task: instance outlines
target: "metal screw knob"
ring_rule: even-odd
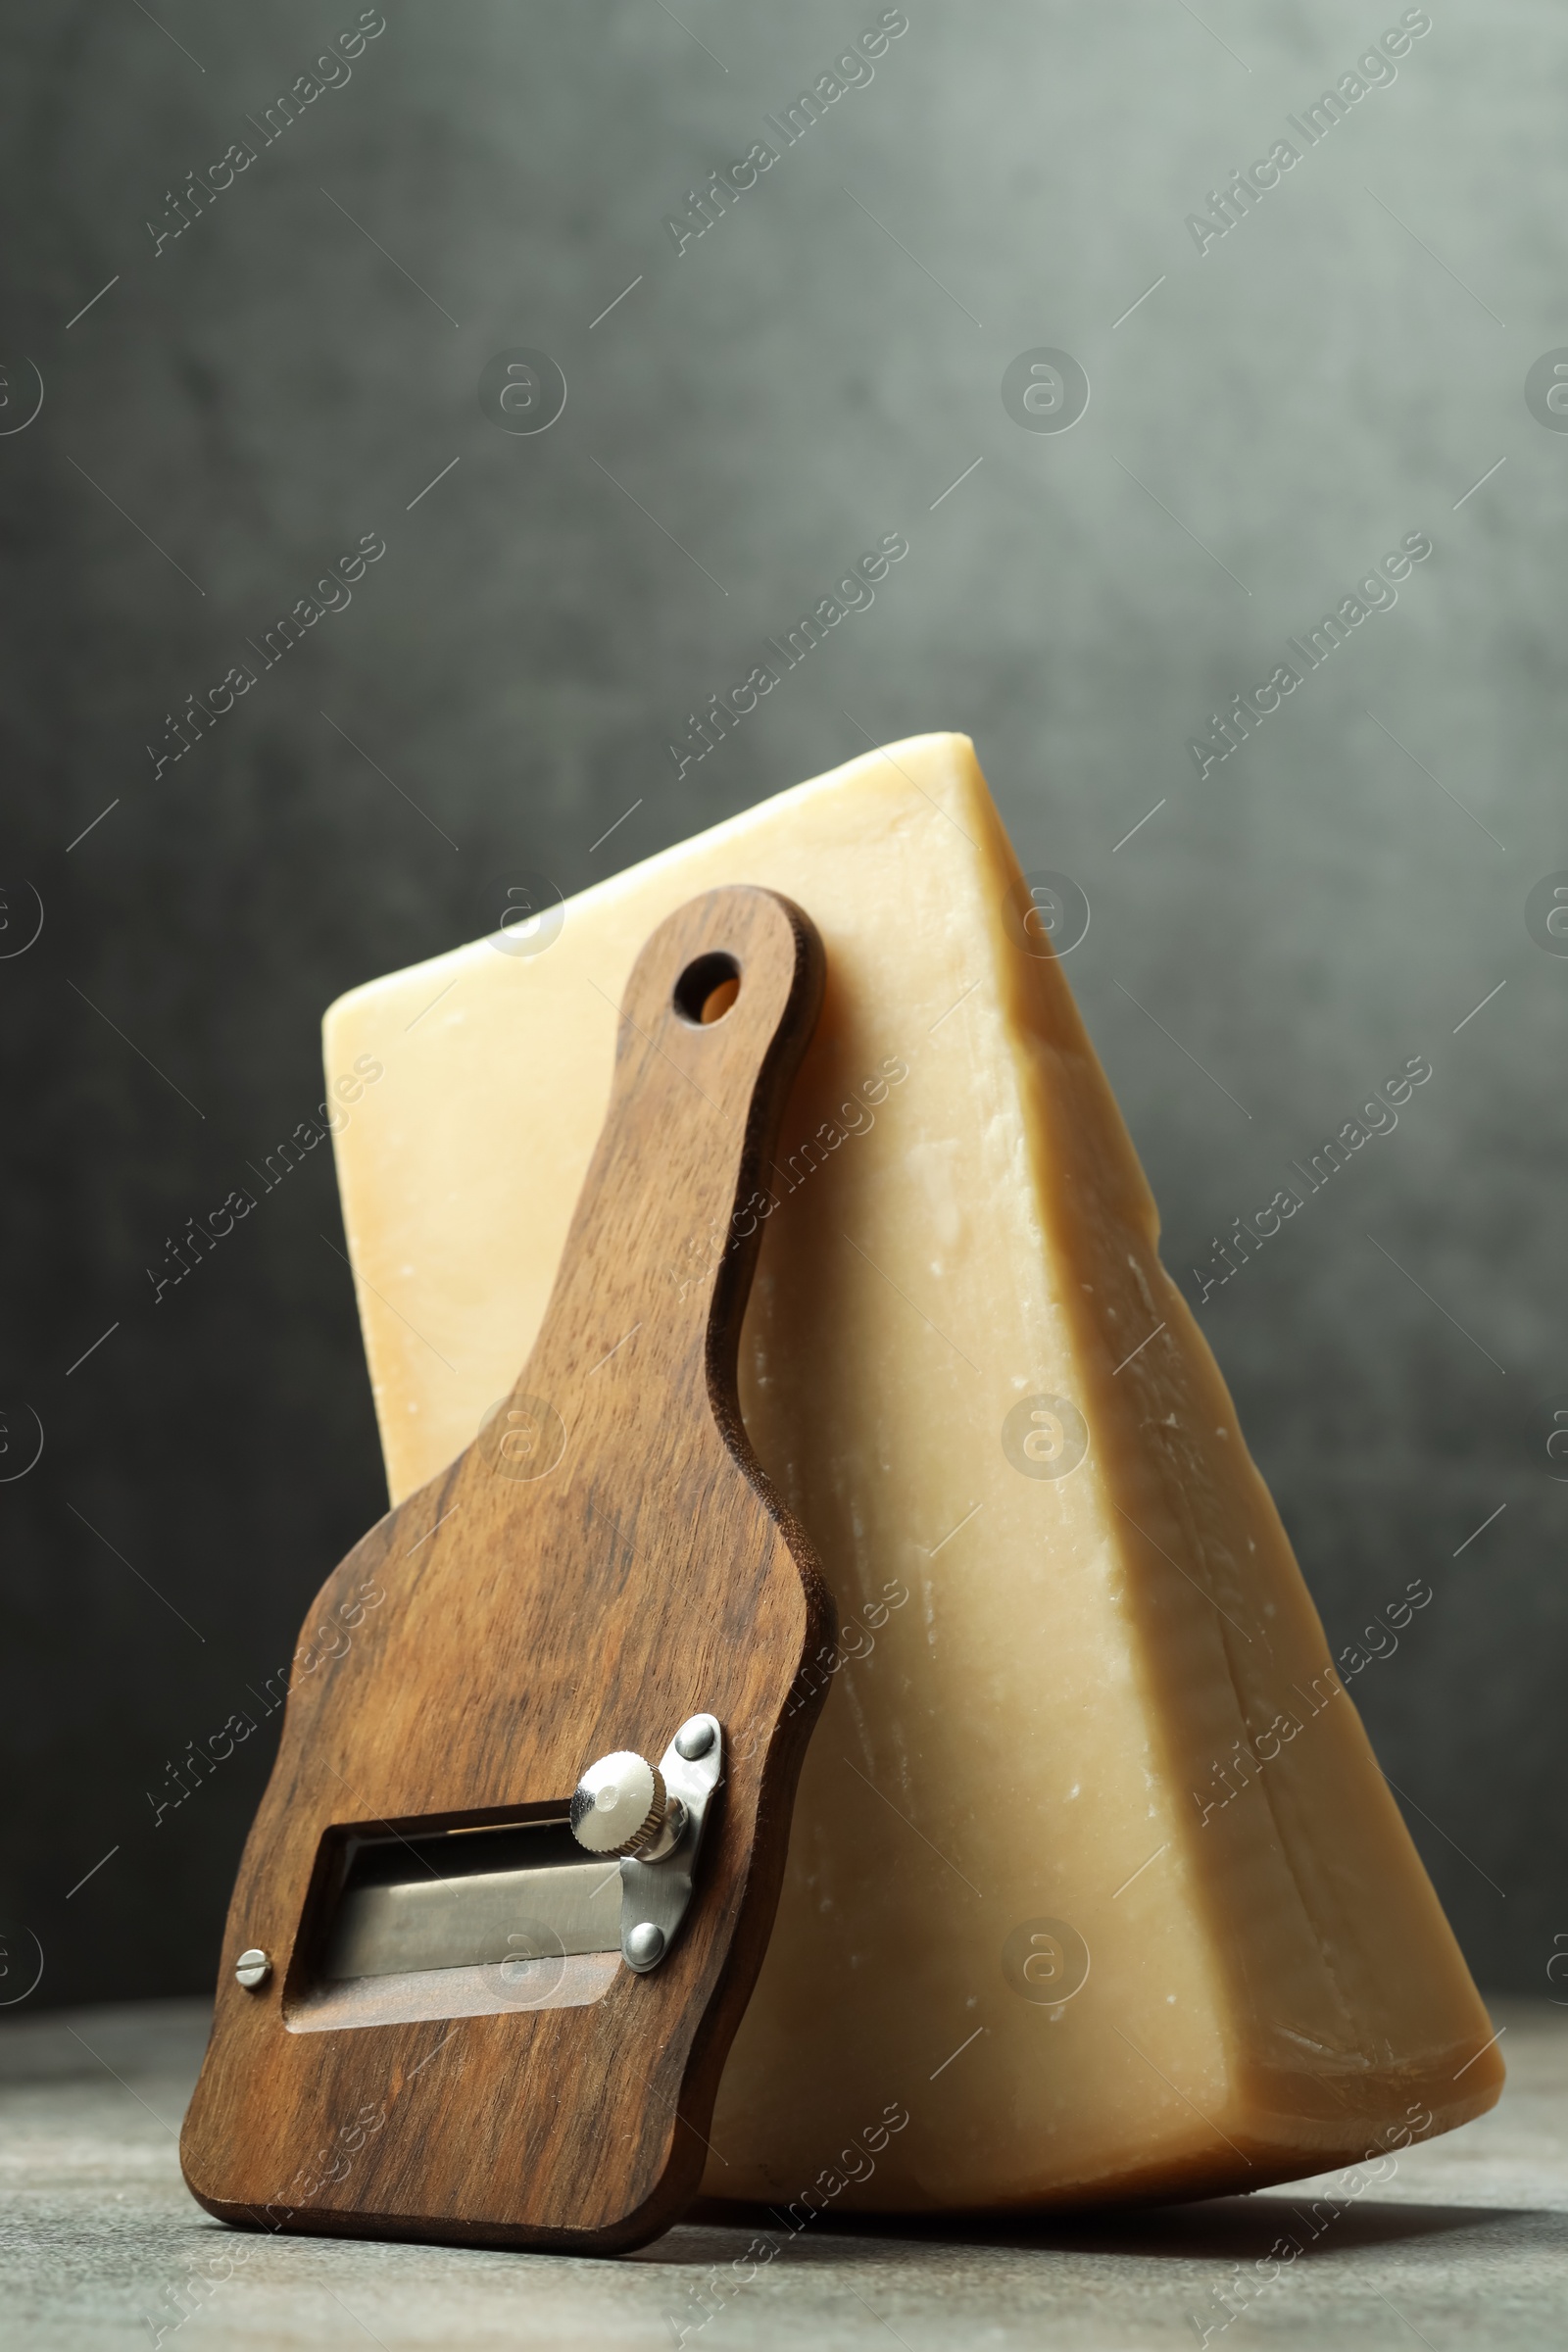
[[[270,1955],[260,1947],[251,1947],[240,1953],[235,1966],[236,1981],[248,1990],[259,1990],[270,1977],[272,1965]]]
[[[684,1807],[668,1793],[662,1773],[634,1751],[616,1751],[592,1763],[579,1782],[570,1805],[570,1828],[578,1842],[592,1853],[648,1858],[670,1849],[685,1821]]]

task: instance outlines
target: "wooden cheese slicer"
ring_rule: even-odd
[[[773,1494],[744,1437],[735,1392],[738,1340],[761,1229],[752,1201],[822,998],[823,951],[808,918],[775,893],[737,886],[696,898],[662,923],[638,956],[624,994],[610,1105],[537,1341],[516,1385],[451,1468],[382,1518],[326,1581],[310,1619],[343,1634],[297,1651],[277,1760],[246,1846],[228,1917],[213,2034],[181,2140],[186,2182],[210,2213],[249,2227],[594,2251],[630,2248],[666,2229],[699,2186],[717,2079],[764,1952],[783,1869],[794,1789],[814,1712],[801,1669],[828,1634],[828,1601],[808,1539]]]

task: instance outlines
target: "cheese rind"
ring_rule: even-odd
[[[569,901],[558,937],[531,958],[478,944],[351,993],[326,1017],[328,1079],[370,1052],[388,1073],[335,1141],[345,1214],[393,1499],[443,1468],[510,1386],[532,1341],[608,1097],[619,991],[642,940],[685,898],[734,880],[781,889],[813,915],[829,958],[824,1011],[787,1110],[742,1352],[742,1409],[761,1461],[818,1547],[844,1632],[819,1669],[831,1687],[801,1781],[785,1890],[763,1972],[727,2065],[711,2129],[710,2194],[894,2209],[1004,2206],[1260,2186],[1457,2124],[1494,2102],[1502,2077],[1489,2023],[1351,1705],[1206,1342],[1158,1261],[1155,1206],[1056,959],[1022,921],[1030,901],[966,738],[936,735],[858,760]],[[695,1234],[675,1283],[710,1263],[716,1237]]]

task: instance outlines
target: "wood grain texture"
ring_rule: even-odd
[[[641,2243],[671,2223],[699,2184],[717,2077],[764,1953],[785,1857],[791,1802],[814,1710],[790,1701],[804,1660],[828,1634],[827,1598],[807,1538],[770,1491],[746,1441],[736,1401],[736,1348],[761,1227],[749,1202],[820,1003],[823,952],[806,915],[772,892],[730,887],[690,902],[654,932],[627,982],[609,1110],[536,1345],[503,1410],[448,1470],[380,1521],[326,1581],[308,1624],[343,1627],[345,1644],[301,1643],[277,1761],[246,1847],[227,1922],[212,2040],[181,2140],[185,2180],[209,2212],[253,2227],[607,2251]],[[621,1967],[592,2004],[310,2033],[289,2026],[311,1991],[347,1829],[398,1831],[558,1814],[593,1757],[625,1746],[656,1758],[686,1716],[705,1708],[724,1725],[728,1762],[684,1928],[667,1960],[646,1978]],[[676,983],[700,957],[728,955],[741,973],[738,998],[706,1026],[677,1007]],[[518,1477],[538,1416],[507,1423],[524,1396],[558,1413],[564,1449],[545,1475]],[[270,1952],[274,1973],[259,1993],[235,1983],[235,1958],[251,1944]]]

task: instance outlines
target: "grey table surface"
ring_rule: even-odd
[[[206,2004],[184,2001],[44,2014],[0,2025],[0,2342],[30,2348],[201,2345],[661,2348],[693,2343],[710,2352],[809,2344],[814,2352],[862,2352],[862,2347],[1067,2346],[1121,2352],[1220,2340],[1233,2352],[1258,2340],[1293,2347],[1552,2347],[1568,2345],[1568,2006],[1496,2002],[1511,2077],[1499,2108],[1463,2131],[1401,2154],[1382,2180],[1368,2168],[1256,2195],[1131,2214],[959,2226],[820,2225],[792,2238],[774,2229],[775,2258],[746,2266],[755,2229],[698,2217],[632,2257],[599,2260],[235,2233],[209,2220],[186,2195],[177,2167],[176,2132],[206,2039]],[[1282,2267],[1268,2250],[1287,2233],[1302,2250]]]

